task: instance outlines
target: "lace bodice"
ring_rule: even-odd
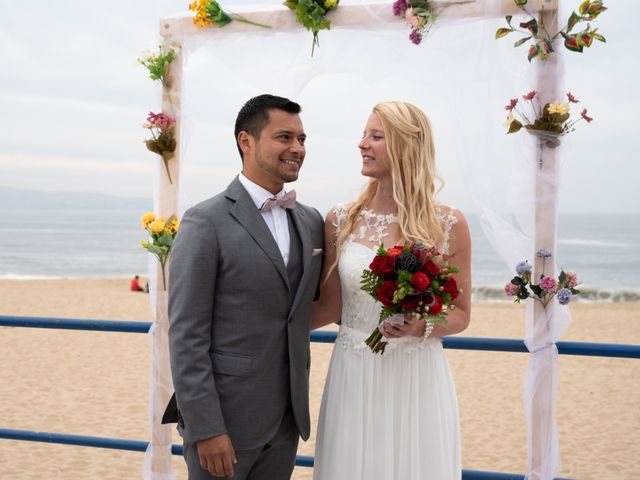
[[[341,326],[337,341],[345,348],[353,348],[357,350],[368,349],[364,341],[378,325],[381,304],[377,302],[360,288],[362,273],[370,264],[382,239],[386,236],[388,227],[398,219],[392,215],[378,215],[370,211],[365,211],[361,214],[363,219],[362,226],[349,236],[342,246],[338,267],[341,282],[342,302],[342,311]],[[448,253],[450,232],[457,219],[453,214],[453,209],[442,207],[437,209],[444,232],[444,241],[439,250],[444,254]],[[401,345],[405,351],[423,347],[426,343],[416,336],[390,340],[385,352],[393,350]],[[347,206],[337,206],[335,210],[335,223],[338,233],[347,215]]]

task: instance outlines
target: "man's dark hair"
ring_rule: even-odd
[[[281,110],[293,114],[298,114],[302,110],[300,105],[286,98],[268,94],[264,94],[252,98],[246,102],[239,112],[235,124],[234,134],[237,142],[238,134],[243,130],[258,139],[262,130],[269,120],[269,115],[268,110],[273,109]],[[238,150],[242,159],[244,154],[237,143]]]

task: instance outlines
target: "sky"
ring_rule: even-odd
[[[441,195],[444,201],[469,211],[474,211],[473,184],[467,173],[482,163],[490,170],[503,168],[492,158],[474,157],[482,141],[509,142],[499,160],[506,163],[517,145],[501,131],[507,100],[527,91],[532,80],[505,63],[490,64],[497,74],[482,81],[487,62],[510,54],[515,37],[487,43],[499,53],[483,53],[483,59],[458,57],[452,60],[433,51],[428,63],[410,62],[418,48],[463,44],[464,24],[446,32],[435,27],[423,45],[414,48],[403,35],[339,31],[321,32],[321,47],[312,60],[308,55],[312,39],[306,31],[292,36],[290,46],[283,53],[265,36],[255,48],[244,38],[227,38],[217,46],[225,52],[202,48],[188,57],[185,69],[183,152],[181,195],[185,207],[222,190],[241,168],[231,133],[236,112],[246,99],[269,88],[273,93],[289,95],[303,105],[303,120],[309,137],[306,163],[295,186],[304,201],[323,210],[357,195],[365,180],[359,175],[360,157],[356,147],[372,105],[388,98],[407,99],[425,108],[434,124],[440,173],[447,183]],[[188,14],[188,1],[162,0],[110,1],[98,8],[95,3],[73,0],[61,2],[0,0],[0,135],[0,186],[56,191],[86,191],[138,197],[151,197],[157,161],[142,142],[148,135],[141,127],[148,111],[159,109],[160,90],[135,60],[158,43],[159,19]],[[640,72],[640,39],[635,33],[632,0],[604,2],[610,9],[599,18],[600,32],[607,37],[607,45],[597,44],[583,54],[565,54],[565,83],[580,97],[596,120],[591,124],[580,124],[563,147],[560,202],[560,213],[640,213],[640,165],[635,144],[640,133],[636,119],[640,104],[635,88]],[[350,49],[352,63],[331,74],[330,54]],[[221,2],[225,8],[247,8],[247,0]],[[486,91],[495,96],[490,103],[468,93]],[[427,87],[438,82],[448,84],[440,93]],[[253,66],[250,76],[242,69],[246,60]],[[570,8],[577,8],[579,0],[563,2]],[[259,3],[278,6],[281,1],[263,0]],[[525,50],[519,50],[520,59],[526,67]],[[496,18],[492,31],[504,22]]]

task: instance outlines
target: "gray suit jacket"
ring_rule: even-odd
[[[308,378],[310,361],[309,328],[312,301],[317,292],[323,255],[312,255],[314,249],[323,249],[323,218],[315,209],[297,203],[290,215],[301,240],[303,272],[294,298],[291,297],[286,268],[279,249],[262,216],[237,177],[224,192],[191,208],[185,213],[172,249],[170,262],[169,335],[172,373],[177,403],[182,419],[181,432],[186,443],[192,443],[225,433],[229,434],[236,450],[261,447],[275,435],[286,407],[291,405],[299,432],[304,440],[309,437]]]

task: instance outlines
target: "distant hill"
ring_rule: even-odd
[[[18,209],[22,210],[45,209],[80,209],[84,210],[97,209],[113,209],[152,210],[152,199],[129,197],[87,192],[52,192],[0,186],[0,209]]]

